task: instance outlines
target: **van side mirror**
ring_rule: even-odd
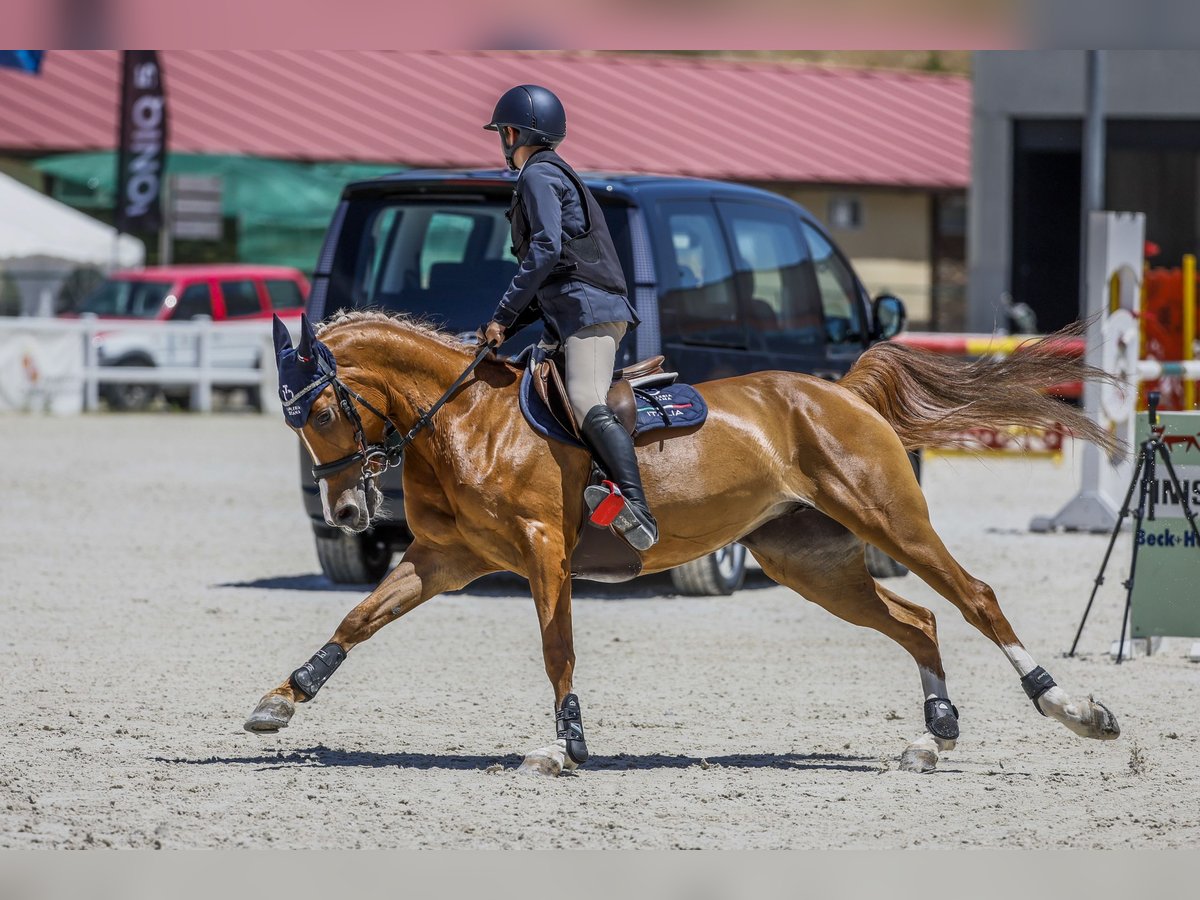
[[[888,294],[882,294],[875,298],[873,305],[873,320],[872,339],[877,341],[888,340],[894,337],[902,331],[906,323],[906,312],[904,304],[898,297]]]

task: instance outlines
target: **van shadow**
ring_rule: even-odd
[[[572,597],[579,599],[621,600],[679,596],[667,572],[638,577],[632,581],[614,584],[576,580],[573,584]],[[333,582],[322,574],[315,573],[219,583],[213,587],[282,590],[297,592],[337,592],[364,595],[376,586],[371,584],[343,584]],[[525,599],[529,596],[529,586],[525,579],[510,573],[499,573],[482,577],[461,590],[450,592],[446,595],[483,596]],[[766,589],[776,585],[760,571],[749,571],[739,592]]]
[[[313,747],[291,751],[241,756],[194,758],[175,758],[153,757],[151,761],[175,765],[250,765],[264,771],[300,768],[391,768],[422,770],[482,770],[499,763],[504,769],[516,769],[524,758],[518,754],[493,755],[406,753],[381,753],[332,749],[323,745]],[[881,771],[879,760],[846,754],[750,753],[704,757],[658,754],[622,754],[608,756],[591,756],[586,769],[616,771],[703,768],[824,770],[872,773]]]

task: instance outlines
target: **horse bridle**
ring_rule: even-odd
[[[318,354],[316,361],[322,376],[294,397],[295,401],[313,391],[321,392],[326,385],[333,388],[341,409],[354,426],[358,449],[354,452],[330,462],[312,466],[313,479],[319,481],[362,461],[362,482],[367,482],[401,463],[404,451],[423,430],[431,425],[433,416],[462,385],[487,354],[495,348],[495,343],[485,343],[480,348],[472,362],[443,395],[426,411],[422,411],[411,429],[403,436],[390,418],[341,381],[325,359]],[[354,400],[385,423],[382,442],[367,443],[362,421]]]

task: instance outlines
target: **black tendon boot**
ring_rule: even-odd
[[[635,549],[643,551],[652,547],[658,540],[657,523],[649,511],[642,484],[632,439],[607,405],[597,405],[588,412],[581,425],[581,431],[602,466],[618,487],[625,502],[612,524]],[[585,490],[585,500],[590,510],[594,510],[611,495],[607,488],[594,484]]]

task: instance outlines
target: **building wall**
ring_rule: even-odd
[[[932,309],[932,245],[931,198],[928,192],[855,186],[849,187],[768,184],[762,186],[782,194],[804,206],[825,225],[839,246],[849,257],[872,296],[886,291],[903,298],[913,327],[928,327]],[[835,198],[858,198],[861,217],[859,228],[838,228],[831,225],[830,205]]]
[[[968,225],[969,308],[968,328],[988,332],[999,318],[1000,297],[1011,290],[1012,224],[1013,120],[1018,119],[1083,119],[1086,51],[1050,51],[992,51],[976,53],[973,65],[972,170]],[[1111,50],[1105,52],[1105,110],[1108,118],[1176,120],[1200,118],[1200,54],[1190,51],[1163,51]]]

